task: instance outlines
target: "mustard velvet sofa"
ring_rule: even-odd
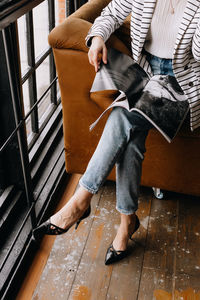
[[[100,14],[102,9],[110,2],[106,0],[93,0],[84,5],[68,18],[60,25],[53,29],[49,36],[49,43],[53,50],[61,94],[63,113],[64,142],[66,162],[66,171],[69,173],[78,173],[83,174],[101,135],[107,116],[104,117],[91,133],[89,130],[89,126],[101,113],[114,97],[115,91],[108,91],[91,95],[90,90],[95,74],[94,68],[89,64],[87,55],[88,49],[85,45],[85,37],[96,17]],[[146,142],[146,152],[143,167],[141,185],[153,187],[158,187],[165,190],[194,195],[200,195],[200,129],[191,132],[189,126],[189,118],[187,118],[180,131],[171,144],[167,142],[156,129],[151,129]],[[130,21],[130,15],[121,27],[112,35],[107,43],[107,47],[113,47],[131,56],[129,31]],[[108,179],[115,180],[115,170],[113,169]]]

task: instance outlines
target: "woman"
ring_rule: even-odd
[[[86,39],[87,44],[90,48],[88,53],[89,61],[94,67],[97,73],[101,60],[99,54],[102,54],[102,61],[107,64],[107,51],[105,43],[109,37],[123,22],[128,15],[132,13],[131,25],[132,53],[134,61],[139,64],[148,75],[151,80],[156,75],[169,76],[173,77],[176,86],[181,90],[190,109],[190,119],[191,131],[200,126],[200,17],[200,0],[112,0],[95,21]],[[119,260],[126,256],[128,240],[139,227],[139,219],[135,213],[138,207],[138,196],[142,164],[145,151],[145,141],[152,124],[138,112],[129,112],[122,108],[114,108],[109,117],[98,145],[92,157],[84,174],[80,180],[80,187],[64,207],[47,221],[34,230],[35,239],[43,234],[61,234],[67,231],[75,222],[79,222],[90,214],[90,202],[93,194],[97,192],[112,168],[116,164],[116,193],[117,199],[116,208],[120,212],[121,222],[114,240],[106,252],[105,265]],[[156,93],[163,95],[157,87]]]

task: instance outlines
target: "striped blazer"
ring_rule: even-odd
[[[200,126],[200,0],[188,0],[186,6],[178,32],[174,48],[172,63],[175,76],[178,82],[188,99],[190,110],[190,126],[192,131],[196,128]],[[151,22],[154,10],[156,4],[156,0],[112,0],[103,10],[100,16],[97,17],[86,38],[88,47],[92,36],[101,36],[105,42],[116,29],[120,27],[127,16],[131,13],[131,20],[130,29],[132,53],[134,61],[137,62],[151,77],[152,74],[150,66],[146,59],[146,57],[142,52],[147,33]]]

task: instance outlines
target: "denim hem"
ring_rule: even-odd
[[[95,194],[99,191],[97,190],[95,190],[90,188],[82,182],[81,183],[81,178],[79,181],[80,186],[84,187],[86,190],[93,194]]]
[[[116,210],[121,213],[126,215],[130,215],[136,212],[137,210],[138,209],[133,210],[129,211],[131,210],[128,211],[123,209],[119,209],[116,205]]]

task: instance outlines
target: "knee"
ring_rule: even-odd
[[[127,125],[129,129],[131,126],[127,123],[129,123],[127,118],[126,115],[126,110],[124,108],[120,107],[115,107],[110,114],[108,119],[107,121],[108,125],[114,129],[115,130],[119,130],[121,128],[127,127]]]
[[[145,145],[142,143],[133,143],[132,148],[133,157],[138,158],[136,159],[144,160],[144,153],[146,152]]]

